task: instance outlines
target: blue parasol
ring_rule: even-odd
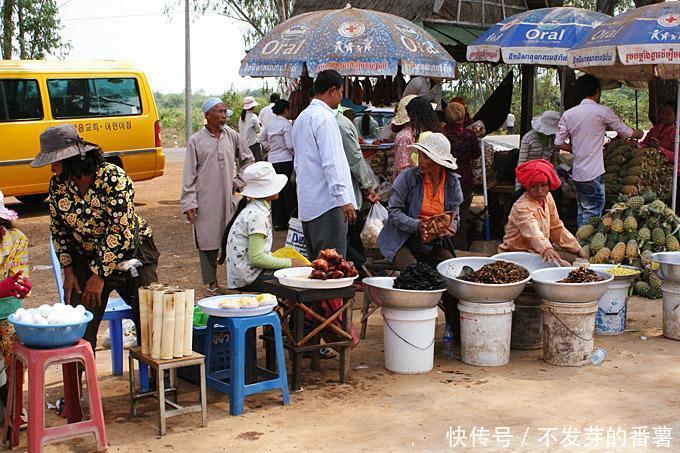
[[[680,79],[680,4],[676,2],[667,2],[637,8],[607,20],[593,30],[568,52],[569,66],[603,78],[637,81],[648,81],[656,75],[665,79]],[[672,200],[672,209],[676,208],[680,122],[680,110],[676,118],[676,127]],[[680,90],[678,90],[677,101],[680,106]]]
[[[575,45],[599,24],[610,18],[608,15],[590,10],[572,7],[555,7],[531,10],[509,17],[490,28],[467,48],[467,59],[472,62],[502,62],[508,64],[523,64],[547,66],[567,66],[566,51]]]
[[[408,20],[390,14],[354,8],[348,5],[345,9],[316,11],[296,16],[277,26],[254,46],[242,61],[239,73],[242,76],[295,78],[301,76],[305,65],[312,76],[326,69],[333,69],[345,76],[395,76],[400,65],[404,75],[453,78],[455,74],[455,62],[446,50],[429,34]]]

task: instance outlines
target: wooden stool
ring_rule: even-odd
[[[206,383],[205,376],[205,360],[204,356],[195,352],[190,356],[166,360],[154,359],[147,355],[141,353],[141,347],[129,349],[129,367],[130,395],[131,411],[132,417],[136,416],[136,400],[151,396],[156,396],[159,404],[158,423],[159,435],[164,436],[166,432],[166,419],[172,417],[191,413],[202,412],[202,426],[207,427]],[[184,407],[177,404],[176,372],[179,368],[198,365],[200,370],[200,399],[199,404]],[[156,370],[157,391],[136,392],[134,365],[135,359]],[[166,389],[164,379],[166,370],[169,370],[170,387]],[[173,402],[166,400],[166,395],[169,391],[174,394]],[[174,408],[166,411],[166,404]]]
[[[52,441],[69,439],[91,433],[94,434],[98,450],[104,450],[108,447],[101,398],[99,391],[94,355],[89,343],[81,339],[75,345],[54,349],[34,349],[15,342],[13,363],[8,384],[8,396],[5,420],[5,431],[10,447],[18,445],[20,429],[22,422],[23,387],[24,367],[28,367],[28,452],[42,452],[45,444]],[[64,388],[65,413],[68,424],[49,428],[45,426],[45,372],[48,365],[62,365]],[[87,389],[90,406],[90,420],[82,421],[83,415],[80,403],[80,388],[77,367],[77,362],[83,365],[87,381]]]
[[[292,356],[292,372],[291,389],[296,390],[302,389],[302,362],[303,354],[308,351],[312,353],[312,370],[320,370],[320,357],[319,350],[324,347],[334,348],[340,352],[340,358],[338,367],[339,381],[344,383],[350,372],[350,347],[352,343],[351,327],[352,323],[352,304],[355,294],[355,286],[327,290],[301,289],[284,286],[274,279],[263,283],[266,290],[280,298],[284,299],[283,305],[279,305],[277,309],[281,322],[281,328],[288,341],[283,346],[290,351]],[[343,305],[329,316],[325,318],[309,307],[330,299],[343,299]],[[324,332],[330,332],[341,339],[323,344],[319,343]],[[305,318],[307,314],[316,324],[310,333],[305,334],[304,329]],[[272,347],[272,338],[266,334],[262,337],[268,342],[268,347]],[[332,322],[342,317],[341,328]]]

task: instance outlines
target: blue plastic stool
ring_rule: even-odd
[[[123,375],[123,342],[122,319],[133,319],[132,309],[121,297],[109,297],[105,311],[102,319],[109,322],[112,368],[114,375]],[[61,271],[61,266],[55,252],[51,236],[49,242],[52,267],[60,302],[64,303],[64,298],[63,283]],[[142,391],[148,391],[149,387],[148,382],[148,366],[140,362],[139,373],[140,384]],[[141,345],[141,335],[137,334],[137,346]],[[136,332],[140,333],[139,326],[136,325]]]
[[[208,387],[229,395],[231,415],[241,415],[244,410],[244,401],[246,396],[261,393],[272,390],[280,389],[282,393],[283,405],[289,404],[289,395],[283,344],[279,316],[272,312],[261,316],[230,318],[215,317],[210,316],[207,323],[203,349],[206,360],[206,380]],[[247,363],[256,357],[254,344],[250,345],[252,349],[250,351],[246,339],[249,330],[262,326],[267,326],[273,329],[276,360],[276,372],[258,367],[256,363]],[[227,368],[220,370],[213,370],[211,360],[212,337],[213,327],[218,324],[224,326],[229,332],[229,358]],[[246,383],[246,368],[252,366],[255,370],[255,382],[259,376],[269,379],[260,382]]]

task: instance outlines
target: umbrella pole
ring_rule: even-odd
[[[676,110],[676,115],[675,136],[674,147],[674,157],[672,199],[672,208],[675,212],[677,199],[678,170],[678,160],[680,141],[680,136],[679,138],[680,130],[680,110]],[[676,109],[680,109],[680,83],[677,88]]]
[[[638,94],[638,90],[635,90],[635,117],[636,129],[639,129],[639,113]]]
[[[564,102],[566,89],[567,75],[567,67],[563,65],[562,70],[561,76],[560,99],[560,114],[564,113]]]
[[[491,239],[491,231],[490,218],[488,210],[488,203],[487,180],[486,173],[485,150],[485,144],[484,139],[480,140],[481,156],[482,183],[483,187],[483,194],[485,217],[484,223],[485,227],[485,240],[488,241]],[[676,145],[676,151],[677,149],[677,143]]]

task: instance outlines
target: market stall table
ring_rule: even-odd
[[[312,352],[312,370],[320,370],[320,348],[325,347],[332,348],[339,351],[340,355],[338,369],[340,382],[344,383],[349,376],[350,370],[350,347],[352,343],[351,327],[352,323],[352,305],[355,294],[355,286],[345,288],[324,290],[314,289],[303,289],[284,286],[276,280],[264,281],[265,289],[284,301],[276,308],[280,318],[283,335],[287,338],[283,345],[292,353],[292,371],[291,390],[302,390],[302,359],[305,352]],[[342,305],[328,317],[324,317],[314,309],[320,302],[332,299],[342,299]],[[320,340],[323,333],[330,333],[342,339],[321,344]],[[313,318],[311,331],[305,333],[305,317]],[[267,344],[267,348],[274,347],[271,339],[266,333],[263,337]],[[339,327],[332,323],[342,315]]]

